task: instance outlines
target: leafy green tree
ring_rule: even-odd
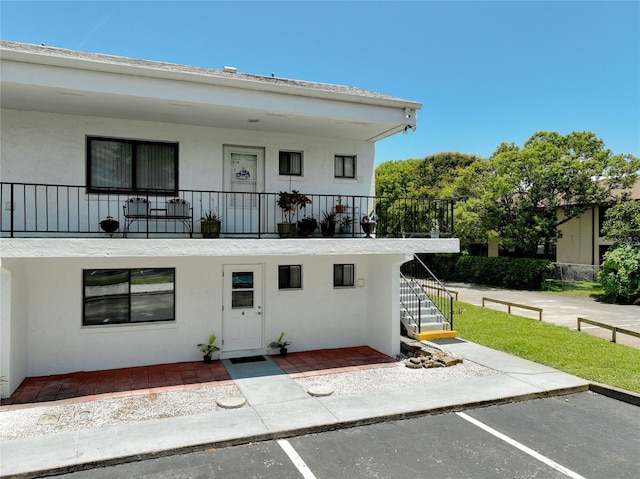
[[[453,197],[459,195],[452,191],[456,178],[479,159],[477,156],[454,152],[448,152],[428,156],[423,159],[413,159],[385,162],[378,166],[375,171],[376,185],[376,196],[385,196],[399,198]]]
[[[605,238],[616,243],[640,245],[640,200],[624,199],[619,201],[613,206],[606,211],[603,226],[603,233]]]
[[[564,136],[554,132],[536,132],[521,148],[511,143],[503,143],[497,148],[490,161],[490,171],[483,185],[485,189],[481,196],[476,211],[484,220],[485,227],[497,231],[504,246],[515,251],[517,255],[530,257],[536,254],[538,244],[546,244],[556,241],[560,236],[559,226],[583,213],[594,204],[601,204],[612,199],[614,189],[630,187],[636,180],[636,173],[640,168],[640,160],[630,155],[614,154],[605,148],[603,141],[590,132],[573,132]]]

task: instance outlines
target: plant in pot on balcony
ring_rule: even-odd
[[[146,198],[142,197],[136,197],[127,199],[127,216],[148,216],[148,202]]]
[[[434,218],[434,219],[431,220],[431,229],[430,234],[431,238],[439,238],[439,233],[440,231],[439,224],[438,220]]]
[[[328,237],[334,236],[336,228],[337,220],[337,213],[323,212],[323,218],[320,224],[321,230],[323,236]]]
[[[291,344],[293,344],[289,341],[285,341],[284,339],[285,333],[283,332],[282,331],[278,339],[269,343],[268,347],[272,349],[279,349],[280,351],[280,355],[283,356],[287,354],[287,346]]]
[[[339,222],[340,232],[342,234],[350,234],[352,231],[352,225],[354,222],[354,218],[350,216],[347,215],[342,217]]]
[[[219,238],[221,226],[222,219],[211,211],[205,213],[201,219],[201,231],[204,238]]]
[[[283,223],[278,223],[278,232],[281,238],[295,237],[296,233],[296,224],[293,220],[293,213],[298,209],[303,209],[306,205],[311,203],[311,200],[305,195],[296,190],[292,190],[292,193],[281,191],[278,197],[277,204],[282,210]]]
[[[180,217],[189,217],[189,203],[185,200],[181,198],[173,198],[166,201],[167,216]]]
[[[208,340],[208,343],[201,343],[197,345],[198,348],[204,355],[203,359],[206,364],[210,363],[212,359],[212,354],[220,350],[214,344],[217,338],[216,334],[211,334]]]
[[[318,225],[318,222],[315,217],[311,216],[306,216],[297,222],[299,235],[302,236],[312,236],[314,232]]]
[[[337,202],[335,206],[335,212],[339,214],[341,214],[345,212],[346,210],[346,206],[342,204],[342,197],[343,196],[339,195],[337,197]]]
[[[368,216],[363,216],[361,222],[361,226],[366,238],[371,238],[371,234],[375,231],[376,222],[375,220],[374,211],[371,211]]]

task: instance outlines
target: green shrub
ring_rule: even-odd
[[[640,246],[620,245],[608,251],[604,256],[604,261],[600,273],[599,279],[604,291],[602,300],[609,303],[634,304],[640,304]]]
[[[525,289],[530,290],[541,289],[542,285],[546,279],[551,278],[553,271],[553,265],[550,261],[525,258],[491,257],[485,257],[462,255],[420,255],[420,259],[429,267],[436,276],[443,280],[464,282],[489,285],[515,289]]]

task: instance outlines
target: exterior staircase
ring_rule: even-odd
[[[426,340],[457,337],[457,332],[452,330],[453,316],[453,302],[451,294],[445,288],[435,277],[426,279],[424,274],[420,274],[420,278],[410,276],[400,273],[400,309],[401,331],[406,336],[419,340]],[[426,291],[434,291],[432,296],[428,295]],[[421,261],[416,257],[414,261]],[[436,284],[430,284],[435,280]],[[427,268],[420,262],[425,269]]]

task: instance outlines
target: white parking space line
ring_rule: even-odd
[[[513,439],[503,434],[483,423],[462,412],[458,412],[457,415],[489,433],[513,446],[549,466],[571,478],[576,479],[587,479],[577,473],[565,467],[542,455]]]
[[[282,440],[277,440],[277,442],[293,463],[305,479],[316,479],[316,476],[311,472],[309,468],[303,460],[287,440],[281,439]]]

